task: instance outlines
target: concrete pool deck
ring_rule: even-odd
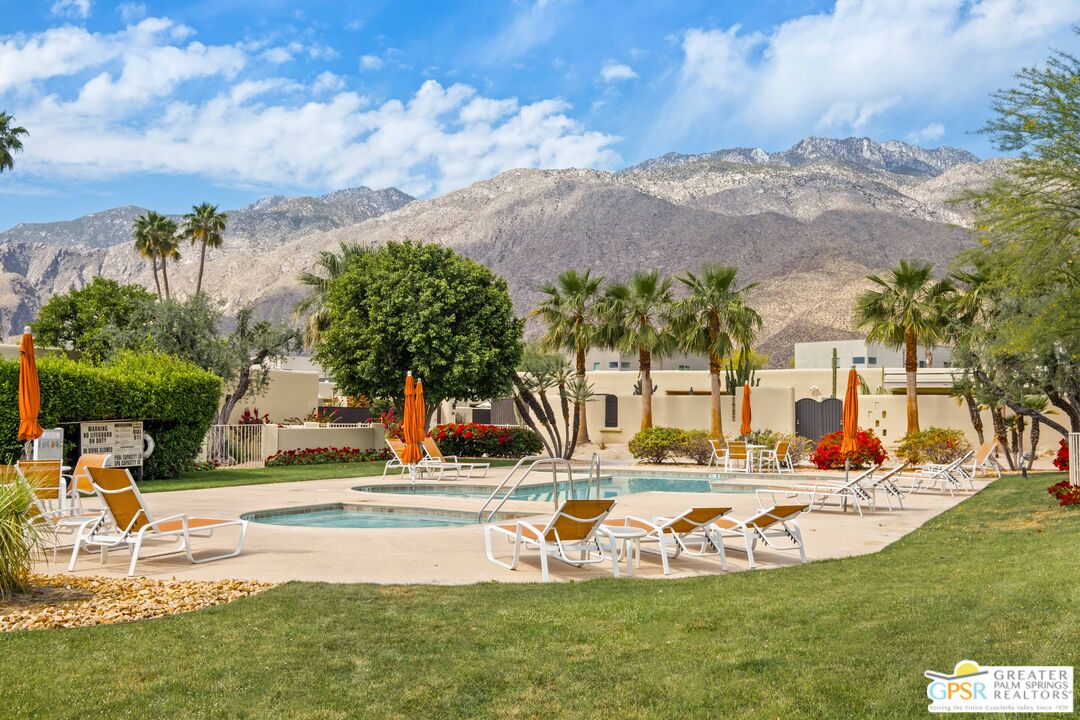
[[[339,582],[464,584],[478,582],[539,582],[539,554],[526,551],[516,572],[501,568],[486,559],[481,525],[427,528],[321,528],[250,522],[244,552],[239,557],[198,565],[190,564],[182,554],[140,561],[137,574],[155,579],[238,579],[280,582],[293,580]],[[358,492],[353,487],[401,483],[400,477],[350,478],[153,493],[144,497],[157,518],[184,512],[190,517],[236,518],[253,511],[338,503],[476,511],[484,501],[478,498]],[[806,514],[800,520],[810,561],[876,552],[972,495],[970,491],[952,496],[935,492],[905,496],[905,509],[890,512],[884,502],[875,513],[864,510],[864,517],[832,507]],[[732,517],[745,518],[758,509],[755,494],[648,492],[617,497],[613,517],[628,514],[650,516],[682,512],[692,506],[733,506]],[[103,566],[96,553],[81,553],[75,574],[124,577],[129,557],[126,551],[114,551]],[[611,577],[611,562],[577,569],[556,561],[550,564],[554,581]],[[720,573],[719,560],[679,557],[671,562],[672,578]],[[196,556],[226,549],[235,541],[234,531],[228,528],[215,537],[193,539]],[[754,553],[761,568],[798,564],[798,553],[773,551],[759,546]],[[550,516],[552,502],[508,501],[503,510]],[[634,570],[634,577],[663,578],[659,557],[643,553],[641,567]],[[738,545],[734,539],[728,541],[730,571],[747,570],[746,553],[729,550]],[[498,483],[509,468],[493,468],[486,480],[442,481],[445,485]],[[38,572],[66,572],[66,555],[62,550],[57,563],[38,563]],[[496,552],[509,554],[510,545],[498,542]],[[975,480],[976,490],[988,485],[989,479]],[[794,475],[796,482],[812,481],[812,476]],[[631,470],[608,467],[604,472]]]

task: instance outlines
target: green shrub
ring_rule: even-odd
[[[916,465],[928,463],[944,464],[952,462],[961,457],[973,448],[963,431],[953,428],[930,427],[924,430],[907,434],[901,441],[896,453],[899,458]]]
[[[13,593],[23,591],[27,588],[32,567],[32,555],[40,540],[39,533],[33,521],[33,507],[30,489],[26,484],[14,481],[14,476],[0,478],[0,601],[9,598]]]
[[[83,421],[132,419],[144,421],[144,430],[154,438],[156,450],[145,462],[144,477],[148,479],[175,477],[188,466],[197,454],[221,400],[222,383],[215,375],[170,355],[154,353],[122,353],[105,365],[93,366],[55,357],[41,357],[38,362],[42,404],[39,418],[43,427],[65,426],[66,438],[74,438],[78,431],[77,423]],[[18,456],[21,446],[17,438],[18,414],[18,361],[0,361],[0,459],[12,460]],[[74,465],[74,442],[65,444],[69,464]]]
[[[710,435],[708,431],[702,430],[683,430],[682,438],[676,446],[674,455],[692,460],[699,465],[708,464],[713,456],[713,447],[710,441]]]
[[[639,432],[630,440],[628,447],[629,451],[635,459],[649,463],[660,464],[677,454],[685,438],[685,431],[675,428],[653,427]]]

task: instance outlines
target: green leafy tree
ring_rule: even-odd
[[[755,285],[737,286],[737,268],[718,264],[704,265],[699,275],[688,271],[677,279],[685,286],[688,295],[676,303],[674,329],[680,347],[687,352],[707,355],[709,363],[711,401],[710,418],[710,436],[718,440],[723,437],[721,410],[721,383],[722,359],[736,351],[749,352],[762,323],[760,315],[746,303],[746,293]]]
[[[0,112],[0,172],[14,170],[14,154],[24,149],[21,137],[29,135],[25,128],[14,125],[14,118],[5,112]]]
[[[642,403],[641,431],[651,428],[653,423],[652,410],[653,384],[651,378],[651,365],[654,357],[661,357],[673,350],[674,340],[669,327],[673,302],[673,281],[656,270],[636,272],[629,282],[609,285],[600,306],[601,333],[604,343],[622,352],[634,352],[638,354]]]
[[[1001,150],[1020,154],[1009,162],[1007,172],[987,188],[964,196],[975,204],[980,245],[962,256],[966,267],[980,276],[977,317],[957,332],[958,357],[971,368],[976,388],[991,408],[1003,405],[1013,412],[1063,434],[1080,431],[1080,204],[1080,145],[1076,140],[1080,127],[1080,59],[1063,52],[1053,52],[1043,67],[1024,68],[1017,74],[1017,86],[994,94],[994,116],[983,130]],[[1045,397],[1050,405],[1029,401],[1035,395]],[[1001,436],[999,418],[995,415],[995,434]]]
[[[576,429],[581,421],[581,408],[594,397],[593,388],[585,379],[575,374],[565,356],[561,352],[549,353],[534,345],[527,345],[517,372],[513,375],[515,407],[523,422],[540,437],[549,456],[571,459],[576,448],[578,434]],[[558,412],[553,405],[549,397],[553,392],[558,399]]]
[[[97,363],[104,361],[123,348],[134,348],[152,337],[155,314],[155,296],[138,285],[122,285],[115,281],[96,276],[90,284],[50,298],[40,309],[31,327],[39,343],[79,352],[84,360]]]
[[[431,407],[443,399],[477,400],[507,395],[512,389],[514,372],[522,354],[523,321],[515,316],[505,281],[486,268],[440,245],[394,241],[352,260],[345,271],[332,283],[326,302],[330,320],[314,356],[331,374],[345,395],[402,399],[405,371],[410,370],[424,382],[425,396]]]
[[[892,269],[886,277],[871,275],[867,277],[877,288],[861,293],[856,302],[854,323],[857,327],[866,329],[868,342],[879,342],[889,347],[904,350],[904,363],[906,376],[907,418],[907,433],[919,432],[917,388],[918,352],[920,344],[931,345],[944,337],[947,320],[946,308],[953,286],[949,279],[934,280],[932,264],[915,261],[901,260],[898,266]]]
[[[574,355],[575,371],[579,379],[584,380],[586,352],[595,344],[600,325],[598,313],[603,277],[592,277],[590,270],[582,272],[571,269],[562,273],[555,283],[542,286],[540,290],[545,297],[533,312],[547,326],[542,341],[543,347],[548,350],[566,350]],[[580,403],[578,411],[580,416],[577,438],[579,444],[587,443],[589,439],[584,403]]]
[[[360,257],[366,250],[362,245],[341,241],[338,252],[328,250],[320,251],[316,259],[314,271],[304,271],[298,277],[299,282],[308,288],[308,295],[296,304],[294,315],[295,319],[303,319],[302,334],[304,346],[313,347],[318,343],[323,331],[330,325],[330,314],[327,301],[331,285],[356,258]]]
[[[207,248],[218,248],[222,245],[227,219],[227,213],[219,212],[217,206],[206,203],[202,203],[193,207],[191,212],[184,216],[184,224],[182,230],[182,237],[190,242],[192,246],[200,244],[200,253],[196,289],[196,294],[200,293],[204,272],[206,254]]]

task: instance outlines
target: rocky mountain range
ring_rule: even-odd
[[[758,283],[751,296],[766,321],[759,346],[775,366],[785,366],[796,341],[854,336],[850,319],[852,300],[866,285],[865,276],[905,257],[923,258],[943,267],[969,242],[970,207],[950,202],[965,190],[981,187],[1005,170],[1006,160],[979,161],[967,152],[951,148],[928,150],[903,143],[810,138],[781,153],[739,149],[690,156],[669,154],[615,173],[589,170],[512,170],[439,197],[416,201],[398,190],[345,190],[319,198],[268,198],[231,214],[226,246],[209,254],[205,287],[225,303],[227,313],[252,302],[261,315],[286,320],[301,292],[295,275],[308,268],[317,252],[345,242],[376,244],[395,239],[431,240],[451,246],[506,277],[519,312],[526,313],[537,300],[537,287],[568,267],[589,268],[610,278],[624,278],[638,268],[657,267],[674,274],[712,261],[738,265],[742,281]],[[0,328],[16,333],[49,295],[86,282],[96,274],[152,286],[149,265],[130,250],[128,219],[142,211],[138,208],[119,208],[65,223],[16,227],[0,236]],[[193,280],[195,252],[169,274],[182,293]]]

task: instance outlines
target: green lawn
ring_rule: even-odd
[[[181,474],[179,478],[166,480],[157,480],[140,483],[140,490],[144,493],[232,486],[371,476],[382,474],[385,462],[334,463],[318,465],[244,469],[222,469],[206,471],[192,471]],[[512,465],[516,460],[485,460],[481,462],[490,462],[493,467]]]
[[[114,627],[16,633],[0,637],[0,716],[27,718],[458,718],[926,718],[925,669],[947,670],[966,657],[984,664],[1077,664],[1080,644],[1080,511],[1058,508],[1043,489],[1057,478],[1042,476],[1026,481],[1009,476],[879,554],[784,569],[673,581],[601,580],[543,586],[486,584],[462,587],[290,584],[247,600],[185,616]]]

